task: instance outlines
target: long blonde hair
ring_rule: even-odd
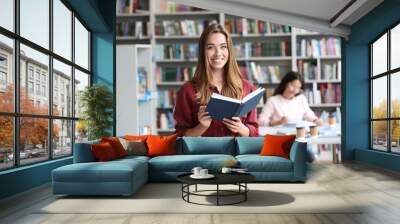
[[[222,33],[226,37],[228,50],[229,54],[228,60],[224,68],[224,83],[222,87],[221,94],[225,96],[231,97],[237,99],[241,99],[243,91],[241,74],[237,63],[235,55],[233,51],[232,42],[231,38],[229,34],[221,25],[216,23],[212,23],[204,30],[200,37],[198,45],[198,61],[194,75],[193,79],[190,81],[193,83],[196,90],[196,95],[201,105],[202,104],[207,104],[213,92],[210,89],[213,78],[211,67],[206,59],[205,53],[205,49],[209,35],[215,33]]]

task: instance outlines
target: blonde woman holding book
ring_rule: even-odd
[[[229,97],[241,100],[245,96],[253,91],[255,88],[249,81],[242,79],[233,49],[230,34],[220,25],[212,22],[203,32],[200,37],[199,44],[198,61],[193,79],[185,83],[178,92],[173,115],[176,122],[175,128],[178,136],[258,136],[258,125],[256,112],[255,108],[243,117],[233,117],[229,119],[225,118],[221,121],[212,119],[205,110],[206,106],[209,101],[212,94],[217,93]]]

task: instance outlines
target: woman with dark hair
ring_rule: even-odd
[[[267,102],[264,106],[260,115],[259,116],[259,124],[262,126],[274,126],[287,124],[289,121],[298,122],[303,120],[313,122],[318,125],[323,125],[323,123],[314,113],[310,108],[306,98],[302,93],[303,92],[304,84],[300,74],[292,71],[289,71],[283,78],[274,92],[272,97],[268,98]]]
[[[233,50],[231,36],[220,24],[212,23],[202,33],[199,40],[198,61],[193,79],[183,85],[178,92],[173,115],[176,122],[175,128],[178,136],[258,136],[258,125],[256,112],[255,108],[244,117],[234,117],[220,121],[212,119],[205,110],[212,93],[218,93],[225,96],[237,99],[241,99],[248,94],[252,92],[255,88],[249,81],[242,79],[236,59]]]

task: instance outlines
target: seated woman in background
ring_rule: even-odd
[[[302,94],[304,86],[303,82],[299,73],[291,71],[286,74],[281,81],[278,86],[275,90],[273,96],[269,97],[266,103],[263,107],[262,111],[259,116],[259,122],[260,126],[271,126],[284,125],[290,122],[299,122],[304,120],[306,121],[313,122],[321,127],[324,123],[318,118],[310,108],[308,103],[306,97]]]
[[[321,127],[324,123],[318,118],[310,108],[306,98],[302,93],[304,86],[303,82],[299,73],[291,71],[285,75],[274,92],[273,96],[269,97],[266,104],[265,104],[259,117],[259,122],[260,126],[271,126],[284,125],[290,122],[299,123],[305,120],[306,121],[313,122]],[[312,162],[316,159],[311,145],[307,145],[307,155],[306,159],[308,162]]]
[[[233,52],[232,41],[226,30],[220,24],[212,23],[203,32],[200,37],[198,51],[198,62],[193,79],[182,86],[178,92],[173,115],[176,122],[175,128],[178,136],[209,136],[213,137],[226,136],[258,136],[258,128],[256,108],[243,117],[233,117],[229,119],[226,118],[222,121],[212,119],[205,110],[207,104],[211,97],[212,93],[218,93],[222,95],[237,99],[241,99],[255,89],[255,88],[249,81],[242,79],[236,59]]]

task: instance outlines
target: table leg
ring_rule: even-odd
[[[217,184],[217,206],[219,206],[219,184]]]
[[[338,164],[339,162],[339,145],[337,144],[332,144],[332,146],[333,162],[334,164]]]
[[[247,181],[245,184],[245,201],[247,201],[247,191],[248,193],[247,186]]]

